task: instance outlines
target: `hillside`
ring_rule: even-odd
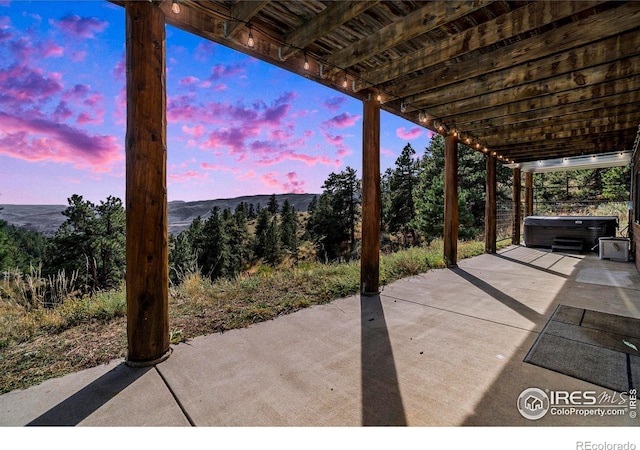
[[[66,205],[21,205],[5,204],[0,206],[0,220],[4,220],[11,225],[37,231],[49,236],[53,235],[66,218],[61,213],[66,209]],[[170,233],[177,233],[187,228],[194,219],[199,216],[206,220],[213,207],[217,206],[222,210],[229,208],[233,210],[240,202],[251,203],[255,206],[259,204],[263,207],[267,205],[270,195],[256,195],[225,199],[207,200],[190,202],[180,201],[173,201],[168,203],[168,225]],[[281,206],[286,199],[299,212],[307,211],[307,207],[315,194],[280,194],[275,196]]]

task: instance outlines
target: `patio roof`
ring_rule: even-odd
[[[216,42],[361,99],[380,96],[382,109],[441,134],[457,134],[460,141],[481,151],[492,152],[503,162],[524,162],[553,158],[607,153],[631,149],[640,121],[640,2],[588,1],[314,1],[220,1],[162,0],[162,7],[168,24]],[[173,3],[179,4],[179,12],[172,12]],[[254,46],[247,45],[251,34]]]

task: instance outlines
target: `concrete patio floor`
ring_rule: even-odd
[[[118,361],[0,396],[0,425],[20,427],[28,425],[130,426],[253,426],[358,427],[363,425],[454,426],[639,426],[640,419],[625,416],[605,417],[548,414],[536,421],[524,418],[515,406],[521,391],[532,387],[553,391],[607,391],[597,386],[522,361],[558,303],[640,319],[640,277],[632,263],[601,260],[595,255],[562,254],[512,245],[495,255],[483,255],[461,261],[457,268],[436,270],[386,285],[379,296],[344,298],[243,329],[200,337],[175,346],[169,359],[153,368],[133,369]]]

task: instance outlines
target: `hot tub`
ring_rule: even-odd
[[[529,216],[524,218],[524,242],[527,247],[543,247],[552,248],[556,240],[581,240],[583,244],[582,251],[589,251],[597,249],[599,245],[599,237],[614,237],[619,224],[618,217],[614,216]]]

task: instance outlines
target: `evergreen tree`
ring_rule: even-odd
[[[297,254],[298,241],[297,237],[298,225],[297,214],[294,208],[290,204],[286,198],[282,206],[281,219],[281,226],[280,224],[281,233],[280,238],[283,249],[289,251],[295,258]]]
[[[359,206],[361,195],[360,181],[356,177],[355,169],[348,167],[338,174],[332,172],[322,186],[323,191],[316,205],[311,209],[307,229],[311,238],[320,245],[320,250],[328,260],[343,255],[347,251],[353,251],[355,244],[355,228],[360,216]]]
[[[404,245],[407,246],[407,235],[412,235],[412,241],[416,241],[415,230],[412,224],[415,217],[414,190],[417,180],[417,172],[418,166],[414,158],[415,150],[408,143],[395,163],[395,169],[391,171],[388,177],[389,200],[388,221],[388,228],[391,233],[402,233]]]
[[[47,250],[47,259],[44,265],[45,275],[54,275],[63,269],[67,274],[78,270],[78,278],[88,291],[113,288],[123,280],[126,260],[125,251],[125,214],[121,199],[109,197],[97,206],[89,201],[85,201],[82,196],[74,195],[68,199],[69,206],[62,212],[67,218],[57,231],[50,243],[51,248]]]
[[[436,135],[431,141],[420,164],[420,171],[414,193],[414,197],[416,212],[415,218],[411,224],[428,243],[443,235],[444,217],[444,140],[441,135]],[[458,217],[460,226],[458,234],[460,239],[471,239],[480,231],[475,227],[476,223],[473,215],[466,201],[468,193],[462,186],[459,179],[458,200],[459,213]],[[484,190],[484,182],[475,188]],[[465,170],[460,171],[462,165],[459,161],[459,173]]]
[[[270,214],[274,215],[278,214],[279,210],[279,204],[278,202],[275,194],[272,194],[269,199],[268,203],[267,208]]]
[[[230,261],[228,236],[226,235],[225,230],[220,212],[220,208],[216,206],[212,210],[209,218],[205,221],[202,232],[203,242],[203,247],[201,252],[198,256],[198,262],[203,274],[213,280],[225,276],[229,275],[230,271],[229,265]]]
[[[171,282],[178,285],[183,279],[185,275],[191,272],[195,272],[197,267],[197,258],[195,254],[193,244],[190,239],[189,232],[186,230],[174,235],[169,235],[169,277]]]

